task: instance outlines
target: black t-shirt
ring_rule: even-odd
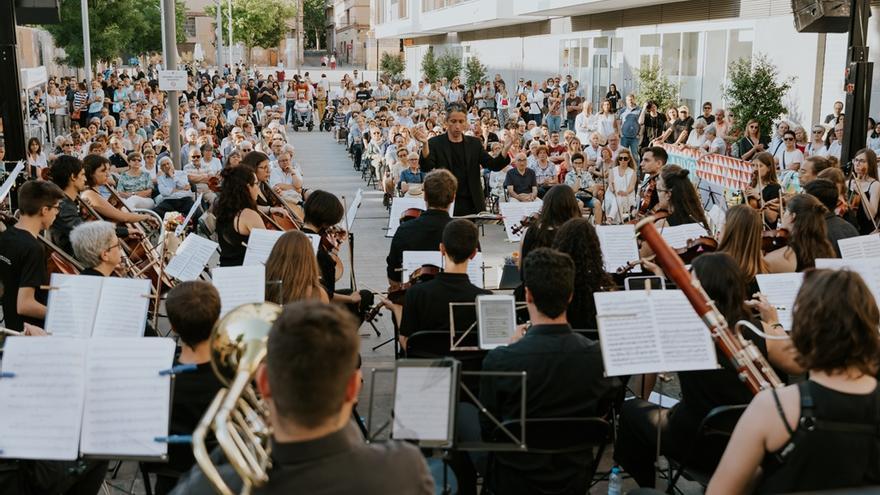
[[[456,202],[465,199],[469,202],[471,201],[471,195],[469,185],[467,170],[467,164],[465,160],[465,141],[463,140],[460,142],[455,142],[449,141],[450,151],[451,157],[453,161],[451,164],[451,170],[455,176],[458,182],[458,186],[456,194]]]
[[[199,364],[195,371],[180,374],[175,376],[170,424],[170,435],[191,435],[201,418],[219,390],[222,386],[214,373],[210,363]],[[188,470],[195,462],[191,446],[187,445],[177,445],[171,444],[169,448],[169,467],[181,472]]]
[[[371,95],[371,91],[365,89],[361,89],[356,92],[356,100],[360,101],[364,101],[368,99]]]
[[[272,98],[272,96],[277,97],[277,93],[275,89],[267,86],[260,90],[264,93],[260,100],[266,107],[271,106],[276,104],[277,100]]]
[[[47,292],[39,287],[49,284],[49,277],[46,261],[46,255],[42,244],[31,234],[24,230],[11,226],[5,231],[0,234],[0,279],[3,285],[3,304],[4,326],[12,330],[19,331],[23,330],[23,323],[28,323],[43,327],[43,320],[22,316],[17,313],[17,301],[19,288],[35,288],[35,299],[42,304],[46,304],[47,298]]]
[[[666,117],[662,114],[658,114],[657,116],[653,116],[649,113],[646,112],[644,120],[644,130],[642,142],[642,146],[648,146],[650,142],[661,135],[665,129]]]
[[[407,221],[399,226],[392,240],[388,255],[386,259],[387,267],[387,276],[389,280],[401,281],[402,274],[401,270],[403,251],[438,251],[445,226],[452,220],[446,211],[428,209],[418,218]]]
[[[673,122],[673,127],[674,131],[670,137],[672,143],[678,140],[682,133],[683,132],[690,133],[694,122],[693,118],[689,117],[685,119],[678,119]]]
[[[407,290],[399,331],[400,335],[409,336],[419,331],[430,330],[446,330],[450,329],[449,320],[449,302],[466,302],[473,303],[478,295],[491,293],[472,284],[466,274],[440,273],[432,280],[414,285]],[[457,332],[463,332],[476,318],[474,310],[455,313],[455,323]]]

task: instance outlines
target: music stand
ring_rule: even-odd
[[[450,336],[450,351],[484,351],[478,346],[459,346],[463,341],[478,324],[478,319],[475,313],[474,322],[466,328],[462,334],[456,340],[456,333],[454,313],[454,308],[467,306],[476,308],[476,302],[466,302],[462,303],[456,302],[449,302]],[[527,306],[523,301],[515,305],[515,310],[519,311]]]

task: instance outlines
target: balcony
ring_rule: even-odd
[[[613,10],[618,10],[665,3],[671,3],[677,0],[550,0],[511,0],[514,15],[521,16],[527,16],[531,15],[553,17],[583,15]]]

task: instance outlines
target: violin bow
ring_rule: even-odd
[[[343,219],[349,243],[349,249],[348,249],[350,269],[350,285],[353,291],[357,293],[357,285],[355,273],[355,268],[353,253],[354,249],[353,240],[353,233],[349,231],[348,226],[349,225],[347,213],[348,209],[346,197],[343,195],[341,198],[343,205],[344,214]]]

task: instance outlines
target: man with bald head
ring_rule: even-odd
[[[538,188],[536,175],[533,169],[527,166],[528,160],[524,152],[520,152],[514,158],[514,167],[507,172],[504,183],[505,188],[511,201],[524,202],[528,202],[536,200],[538,195]]]

